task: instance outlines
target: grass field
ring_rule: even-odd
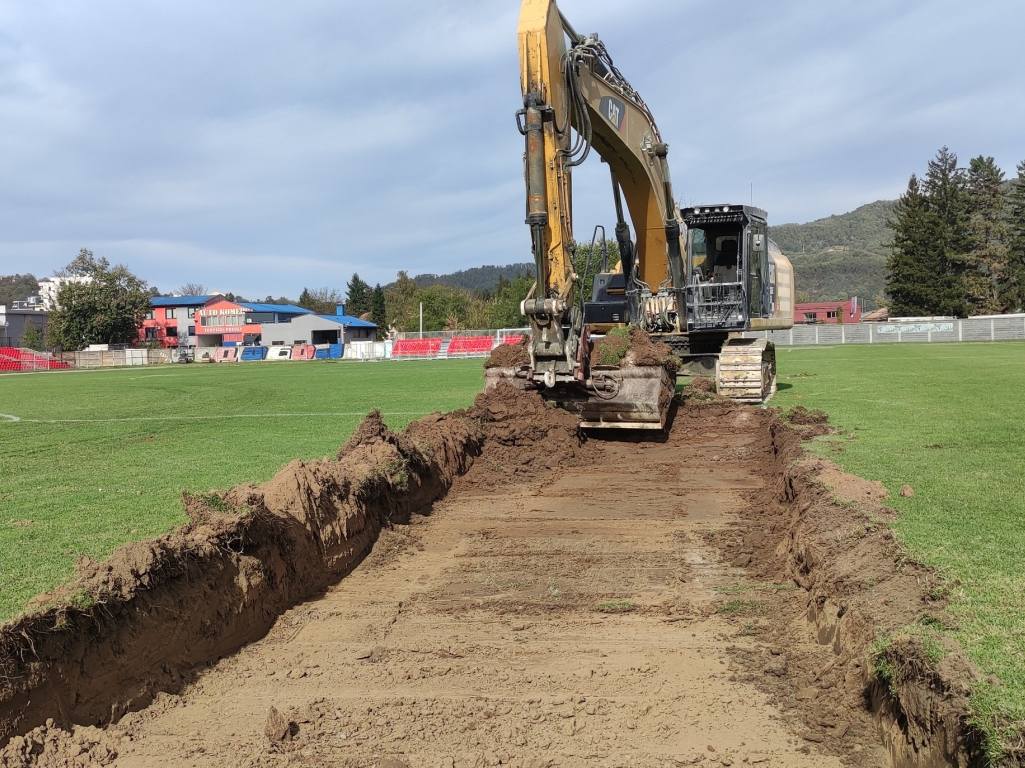
[[[182,489],[205,490],[267,479],[288,460],[332,455],[371,408],[381,408],[389,425],[397,429],[424,413],[467,406],[482,386],[481,360],[402,363],[320,363],[178,366],[0,377],[0,412],[21,418],[20,422],[0,420],[0,622],[16,614],[26,599],[69,578],[79,553],[100,560],[123,542],[165,532],[184,519],[179,500]],[[858,437],[844,443],[844,453],[826,453],[850,472],[885,483],[901,516],[895,530],[918,558],[957,581],[951,610],[959,627],[952,632],[985,674],[998,676],[1002,685],[983,688],[973,699],[982,720],[1025,718],[1025,514],[1025,443],[1021,435],[1025,412],[1025,343],[859,345],[779,349],[780,392],[772,405],[822,408],[834,424]],[[900,498],[897,490],[906,483],[916,491],[912,498]]]
[[[334,362],[179,366],[0,376],[0,413],[20,418],[16,423],[0,415],[0,623],[18,613],[27,599],[71,577],[78,554],[101,560],[124,542],[162,533],[185,520],[180,499],[182,489],[203,491],[268,478],[288,460],[334,455],[369,410],[380,407],[390,428],[402,428],[411,420],[436,410],[445,411],[467,406],[483,385],[482,360],[366,363]]]
[[[778,349],[781,389],[773,405],[788,407],[799,404],[828,411],[833,424],[857,435],[840,454],[825,453],[851,473],[885,483],[893,499],[887,502],[902,513],[894,528],[919,559],[957,581],[951,611],[959,628],[952,632],[983,672],[998,677],[1002,685],[982,688],[972,700],[983,724],[1002,719],[1025,723],[1025,545],[1025,344],[1011,342],[994,344],[914,344]],[[897,494],[903,484],[911,485],[915,496],[904,499]]]

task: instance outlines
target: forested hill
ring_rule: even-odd
[[[832,216],[803,224],[787,224],[771,227],[770,234],[794,264],[799,301],[823,301],[844,300],[857,295],[868,308],[874,308],[875,300],[885,289],[885,265],[888,252],[885,246],[893,234],[886,224],[896,202],[883,200],[868,204],[848,213]],[[469,291],[494,291],[500,277],[511,279],[524,273],[533,274],[533,264],[525,262],[502,266],[487,265],[441,275],[421,274],[413,278],[419,288],[438,284],[456,287]]]
[[[821,301],[844,300],[857,295],[867,309],[874,308],[876,298],[885,290],[885,268],[888,251],[886,246],[893,234],[886,224],[896,201],[882,200],[858,208],[846,214],[832,216],[803,224],[784,224],[770,228],[770,235],[794,264],[799,301]]]
[[[468,269],[442,275],[430,274],[420,274],[413,278],[418,287],[422,288],[437,284],[459,287],[471,292],[478,291],[494,291],[501,276],[510,280],[525,273],[533,274],[534,268],[534,263],[516,263],[504,266],[487,265]]]
[[[6,305],[10,308],[14,301],[21,301],[38,292],[38,283],[32,274],[12,275],[8,276],[0,275],[0,305]]]
[[[891,216],[896,201],[880,200],[860,207],[848,213],[831,216],[804,224],[784,224],[771,227],[771,236],[786,254],[816,253],[843,248],[886,254],[885,244],[893,234],[885,222]]]

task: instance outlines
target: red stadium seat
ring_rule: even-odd
[[[485,355],[490,353],[494,343],[494,338],[490,336],[480,336],[476,337],[457,337],[452,339],[449,346],[448,351],[448,356],[461,355]]]
[[[435,356],[439,353],[441,345],[441,338],[429,338],[427,339],[400,339],[395,341],[393,346],[392,353],[392,357],[431,357]]]
[[[66,363],[54,359],[48,354],[26,349],[6,347],[1,347],[0,352],[0,371],[28,371],[62,369],[71,367]]]

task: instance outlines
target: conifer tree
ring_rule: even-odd
[[[892,252],[887,263],[886,293],[889,299],[890,316],[910,316],[931,314],[934,300],[932,285],[936,279],[936,271],[939,267],[928,240],[927,213],[927,203],[917,176],[913,174],[909,181],[907,191],[899,199],[893,211],[893,218],[887,222],[895,234],[889,246]]]
[[[357,318],[366,313],[371,311],[371,289],[369,285],[359,277],[355,272],[347,285],[346,314]]]
[[[27,319],[18,345],[23,348],[39,351],[43,349],[43,341],[40,333],[35,324],[31,319]]]
[[[970,211],[965,174],[957,168],[957,156],[944,146],[929,163],[927,173],[921,184],[913,175],[907,192],[901,198],[889,223],[895,232],[888,263],[887,292],[891,299],[891,315],[966,315],[968,310],[963,279],[971,246]]]
[[[998,284],[1007,259],[1006,230],[1004,219],[1005,200],[1002,188],[1004,174],[992,157],[980,156],[971,160],[968,169],[967,186],[970,208],[970,249],[967,255],[963,280],[970,314],[994,314],[1003,311],[1003,304],[998,297]]]
[[[926,306],[927,314],[963,316],[969,314],[962,277],[967,267],[968,255],[971,249],[970,211],[965,174],[957,166],[957,156],[944,146],[929,163],[922,188],[926,201],[926,224],[929,247],[933,252],[929,259],[934,265],[929,287],[930,300]]]
[[[376,324],[381,332],[385,331],[387,328],[386,303],[385,294],[382,287],[379,283],[374,286],[371,298],[371,321]]]
[[[1025,160],[1017,165],[1017,176],[1012,182],[1008,203],[1007,230],[1007,247],[1006,262],[999,281],[999,297],[1008,312],[1025,312]]]

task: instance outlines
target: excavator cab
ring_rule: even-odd
[[[772,306],[772,280],[765,280],[769,270],[767,242],[767,214],[762,209],[741,205],[716,205],[687,208],[680,211],[687,228],[686,249],[687,293],[687,331],[691,333],[726,332],[743,331],[750,327],[750,318],[766,316],[766,309]]]

